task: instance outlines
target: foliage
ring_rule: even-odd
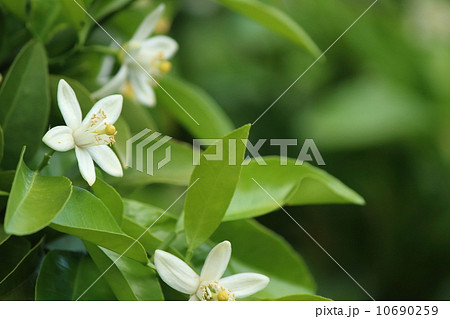
[[[204,90],[181,76],[183,66],[175,59],[174,75],[157,78],[160,85],[155,87],[157,106],[150,110],[126,93],[122,115],[116,124],[117,134],[114,148],[124,167],[124,177],[102,176],[98,171],[96,182],[90,187],[80,177],[73,152],[53,155],[41,141],[46,129],[63,124],[63,119],[58,109],[57,88],[59,80],[65,79],[74,90],[85,116],[94,103],[92,92],[99,88],[96,77],[105,60],[113,58],[116,70],[124,56],[119,49],[109,46],[111,39],[72,1],[31,0],[29,8],[26,1],[0,0],[0,9],[5,19],[5,33],[0,52],[1,71],[6,73],[0,89],[0,192],[3,221],[0,227],[0,298],[20,300],[158,300],[184,298],[162,284],[152,263],[155,250],[162,249],[183,258],[196,269],[214,245],[224,240],[232,241],[233,253],[228,270],[231,274],[250,271],[267,275],[271,281],[267,287],[249,300],[328,300],[316,295],[316,285],[304,260],[284,238],[262,225],[253,218],[271,213],[278,214],[279,205],[341,204],[364,204],[362,197],[334,177],[309,164],[296,165],[295,159],[289,159],[286,166],[277,165],[278,156],[264,157],[269,165],[260,167],[255,161],[242,165],[229,165],[232,146],[236,147],[236,164],[242,163],[245,157],[245,143],[231,144],[236,141],[247,141],[252,125],[242,125],[236,129],[224,109]],[[221,1],[227,7],[282,35],[314,56],[321,54],[318,47],[298,24],[279,8],[256,0],[242,1]],[[144,174],[126,165],[127,139],[146,127],[176,137],[169,142],[172,152],[172,161],[153,175]],[[139,21],[156,7],[157,3],[116,0],[80,0],[80,5],[124,43],[134,32],[128,24],[120,23],[125,15],[131,21]],[[224,147],[223,161],[209,161],[206,156],[214,154],[217,144],[210,146],[201,153],[199,165],[193,165],[192,158],[197,150],[185,142],[189,137],[220,139]],[[169,25],[179,9],[178,2],[172,2],[163,22]],[[273,196],[273,200],[259,187],[258,182]],[[164,150],[159,148],[154,155],[164,157]]]

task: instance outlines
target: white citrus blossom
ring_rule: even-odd
[[[200,276],[189,266],[180,259],[167,252],[160,250],[156,250],[154,258],[156,269],[160,277],[171,287],[179,291],[190,295],[190,301],[233,301],[237,298],[242,298],[253,294],[265,288],[269,282],[269,278],[263,275],[255,273],[243,273],[221,278],[227,267],[231,254],[231,245],[229,241],[224,241],[213,248],[208,255],[203,266]]]
[[[106,58],[99,76],[100,82],[106,82],[103,87],[93,93],[94,97],[99,98],[114,93],[133,94],[141,104],[148,106],[154,106],[156,102],[153,86],[157,83],[150,77],[157,77],[169,72],[171,68],[171,64],[168,60],[173,56],[178,49],[178,45],[176,41],[169,37],[161,35],[148,38],[153,32],[158,21],[162,16],[165,6],[161,4],[145,18],[129,42],[122,46],[128,54],[121,52],[121,66],[117,74],[110,79],[109,76],[114,64],[114,59],[111,57]]]
[[[93,185],[96,179],[94,161],[106,172],[112,176],[121,177],[123,174],[122,167],[116,155],[109,146],[115,142],[114,137],[117,132],[113,124],[118,118],[121,112],[123,99],[121,95],[112,95],[99,100],[92,108],[83,120],[80,106],[74,91],[65,80],[60,80],[58,86],[57,97],[58,105],[67,126],[57,126],[49,130],[43,137],[43,142],[51,148],[57,151],[64,152],[75,148],[75,151],[81,175],[87,181],[89,185]]]

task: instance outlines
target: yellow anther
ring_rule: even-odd
[[[223,290],[219,292],[217,296],[218,301],[228,301],[229,299],[229,294],[225,291]]]
[[[105,133],[108,135],[114,135],[117,131],[114,125],[110,124],[108,124],[105,129]]]
[[[167,19],[163,18],[159,20],[158,21],[155,27],[154,32],[158,34],[164,34],[168,32],[170,28],[170,23]]]
[[[172,64],[168,61],[162,61],[159,66],[159,70],[163,73],[167,73],[171,70],[172,66]]]
[[[126,97],[132,99],[134,99],[135,95],[134,90],[130,82],[128,81],[127,81],[122,88],[122,94]]]

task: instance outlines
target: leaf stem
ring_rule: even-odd
[[[165,250],[175,239],[177,235],[175,232],[173,232],[169,234],[163,242],[159,245],[158,249],[163,250]]]
[[[115,48],[101,45],[91,45],[84,48],[83,47],[83,52],[92,52],[99,53],[107,55],[111,55],[116,56],[119,52],[119,50]]]
[[[56,150],[51,150],[51,151],[45,154],[44,157],[36,170],[38,172],[39,172],[48,165],[49,161],[53,155],[55,151]]]

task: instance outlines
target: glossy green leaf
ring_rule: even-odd
[[[41,265],[36,284],[36,300],[43,301],[75,301],[82,295],[81,300],[94,300],[98,301],[107,300],[116,300],[115,296],[104,278],[100,278],[91,288],[90,286],[101,274],[96,266],[90,257],[84,254],[66,251],[57,250],[53,250],[46,255]]]
[[[297,295],[292,295],[276,298],[268,298],[262,300],[269,301],[332,301],[332,300],[327,298],[316,295],[306,294],[295,294]]]
[[[42,44],[37,42],[31,41],[23,48],[15,59],[6,76],[0,90],[0,124],[3,129],[5,143],[4,148],[4,156],[1,167],[9,169],[16,167],[23,146],[27,145],[28,150],[26,158],[27,160],[31,159],[36,152],[41,142],[41,139],[47,128],[47,120],[50,109],[50,101],[48,89],[48,79],[47,60],[45,50]]]
[[[139,238],[139,241],[145,248],[149,253],[153,254],[156,249],[161,249],[164,244],[164,239],[165,239],[174,234],[166,232],[163,239],[156,237],[153,233],[153,227],[148,228],[141,225],[132,220],[125,217],[121,226],[124,232],[136,239]],[[168,247],[163,249],[180,258],[184,257],[175,249],[171,247]]]
[[[36,232],[50,224],[52,220],[63,208],[69,199],[72,191],[72,186],[71,182],[68,178],[60,176],[43,176],[27,167],[23,160],[24,149],[17,167],[15,176],[7,205],[4,226],[7,233],[18,235],[24,235]]]
[[[204,155],[210,156],[220,152],[220,144],[211,145],[205,150],[201,156],[199,165],[195,167],[191,177],[191,185],[195,183],[186,194],[184,225],[185,232],[189,248],[194,249],[204,242],[215,230],[220,224],[229,205],[238,182],[242,166],[238,164],[243,162],[246,148],[246,142],[250,129],[250,125],[246,125],[226,135],[226,136],[219,140],[223,144],[222,151],[223,155],[221,160],[209,160]]]
[[[16,16],[23,21],[26,21],[27,17],[26,8],[27,4],[27,0],[0,0],[0,4],[1,3],[12,13]]]
[[[159,169],[154,169],[153,176],[136,170],[135,167],[136,163],[135,162],[131,168],[124,170],[124,176],[120,179],[116,179],[108,178],[107,181],[113,185],[118,184],[130,186],[141,186],[153,183],[166,183],[176,185],[188,185],[191,174],[193,170],[193,153],[191,145],[171,139],[162,147],[157,148],[153,153],[153,157],[155,160],[154,166],[157,164],[156,159],[160,160],[165,158],[166,154],[166,150],[170,145],[171,151],[171,161]],[[133,144],[136,145],[142,140],[138,140]],[[143,162],[146,163],[146,156]]]
[[[270,278],[270,283],[264,290],[252,296],[255,298],[274,298],[294,294],[305,294],[314,293],[315,289],[315,284],[311,275],[304,261],[282,237],[253,220],[243,220],[223,223],[210,239],[216,244],[224,240],[229,240],[232,244],[232,257],[229,265],[229,269],[233,273],[254,272],[266,275]]]
[[[36,271],[39,265],[41,259],[43,238],[35,245],[30,249],[29,243],[25,239],[12,237],[2,245],[0,247],[0,255],[2,260],[0,273],[2,273],[0,280],[0,300],[12,299],[9,296],[15,292],[13,291],[20,289],[21,285],[30,280],[35,280],[31,278]],[[9,260],[7,264],[11,265],[11,261],[10,258],[17,262],[14,266],[7,271],[5,276],[3,268],[5,264],[5,261]],[[29,291],[26,296],[21,295],[20,299],[29,299],[27,296],[31,293]],[[15,242],[9,246],[10,241]]]
[[[309,36],[295,21],[282,11],[276,8],[257,0],[217,0],[221,3],[233,10],[242,14],[275,32],[285,37],[294,43],[304,48],[315,57],[320,56],[321,52],[320,50],[314,42]]]
[[[146,228],[151,226],[151,233],[160,238],[164,238],[167,234],[169,232],[174,230],[177,219],[177,217],[172,215],[170,211],[166,211],[158,207],[132,200],[126,199],[124,200],[125,208],[125,216],[131,220],[142,226]]]
[[[121,257],[116,253],[89,243],[85,243],[86,247],[90,255],[101,272],[105,272],[104,277],[110,286],[117,298],[122,301],[127,300],[131,301],[144,300],[163,300],[161,288],[155,271],[147,265],[143,265],[133,260],[126,257]],[[107,272],[104,271],[109,268]]]
[[[111,186],[101,179],[97,178],[95,183],[92,186],[92,190],[95,196],[102,200],[102,201],[106,206],[118,224],[120,225],[122,221],[123,215],[124,205],[121,197],[117,191]]]
[[[167,109],[195,138],[219,138],[230,132],[234,128],[232,122],[224,112],[211,97],[199,88],[175,78],[165,77],[160,81],[160,85],[168,92],[170,92],[171,97],[161,89],[156,90],[158,106]],[[175,99],[178,104],[172,100]]]
[[[262,158],[267,164],[266,166],[260,165],[253,159],[248,166],[244,166],[233,198],[225,216],[224,220],[233,220],[249,218],[259,216],[279,209],[278,204],[282,205],[340,204],[364,204],[364,199],[337,179],[320,169],[306,163],[302,165],[295,165],[295,159],[288,159],[287,165],[281,166],[279,157],[271,156]],[[276,202],[271,197],[275,198]]]
[[[11,189],[14,179],[15,175],[15,171],[14,170],[10,170],[8,171],[4,171],[0,172],[0,190],[8,193],[12,190]]]
[[[51,227],[57,230],[80,238],[110,249],[121,254],[125,252],[125,255],[140,262],[147,262],[147,257],[144,248],[132,238],[123,232],[107,208],[102,201],[87,191],[78,187],[74,187],[72,194],[68,202],[64,208],[52,222]]]

